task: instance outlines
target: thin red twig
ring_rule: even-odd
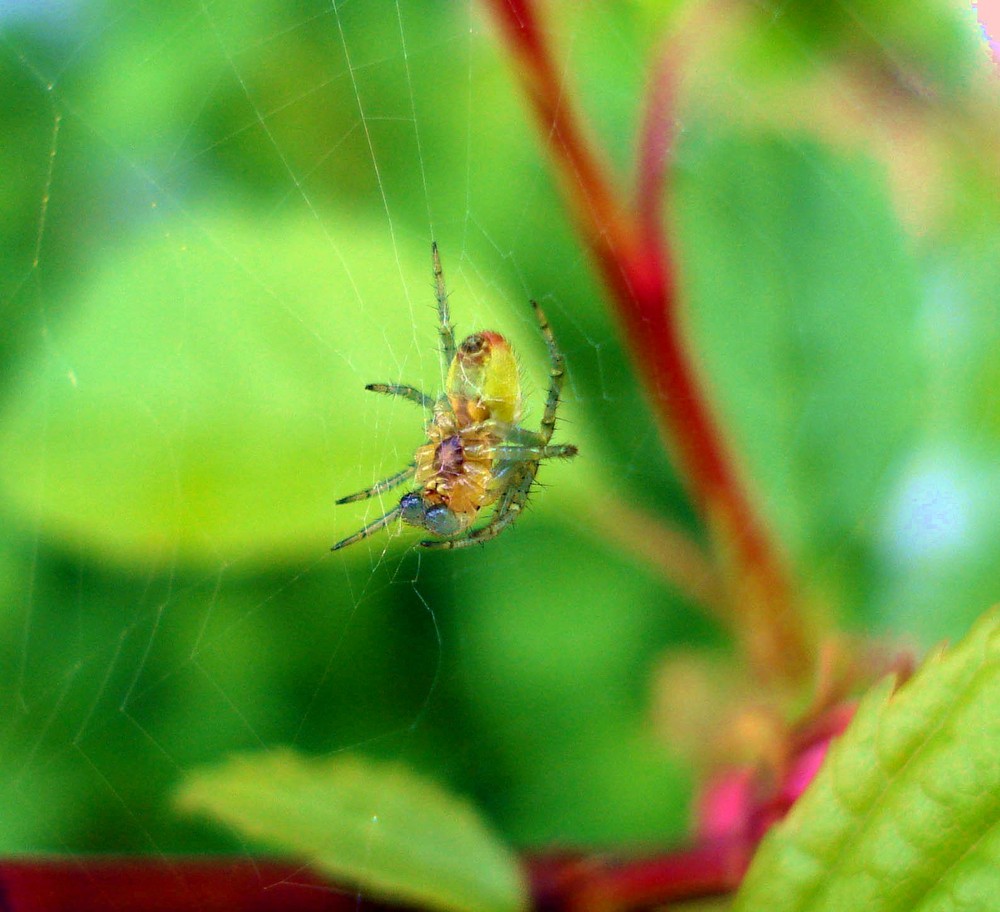
[[[795,602],[786,564],[743,487],[725,439],[713,416],[682,333],[677,305],[677,273],[662,227],[663,181],[671,142],[675,60],[660,59],[654,71],[641,139],[637,184],[638,202],[625,204],[609,176],[609,170],[588,140],[568,93],[564,92],[533,0],[489,0],[513,55],[541,133],[545,138],[567,200],[615,304],[633,356],[659,420],[663,436],[712,535],[719,560],[729,584],[732,620],[760,676],[802,683],[808,678],[814,652]]]
[[[667,52],[659,54],[651,69],[645,109],[641,128],[636,169],[635,208],[639,225],[645,240],[659,252],[666,248],[662,233],[662,216],[668,160],[674,138],[675,89],[678,79],[679,62]]]
[[[741,839],[705,840],[668,853],[628,859],[617,859],[588,856],[556,855],[535,857],[530,864],[534,912],[614,912],[663,906],[668,903],[729,894],[738,887],[749,863],[753,846]]]

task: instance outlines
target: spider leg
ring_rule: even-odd
[[[388,384],[374,383],[365,385],[365,390],[403,398],[431,411],[435,404],[435,400],[412,386],[403,384]]]
[[[544,459],[559,458],[569,458],[578,454],[578,448],[573,444],[550,445],[513,445],[501,444],[495,448],[498,457],[505,460],[516,461],[537,462]]]
[[[388,525],[399,517],[401,513],[401,507],[398,505],[378,519],[372,522],[357,532],[333,545],[331,550],[336,551],[355,543],[367,537]]]
[[[518,518],[536,476],[538,465],[537,461],[523,464],[520,477],[513,478],[501,497],[496,510],[487,525],[452,539],[426,540],[419,543],[421,547],[430,550],[446,550],[470,547],[491,540],[499,535]]]
[[[439,331],[442,347],[441,352],[444,376],[447,374],[456,351],[454,329],[451,323],[447,295],[440,258],[436,241],[432,243],[432,260],[439,319]]]
[[[500,534],[517,517],[520,507],[515,507],[511,504],[505,509],[499,506],[488,524],[478,529],[455,538],[447,539],[424,540],[419,543],[420,547],[429,550],[450,550],[470,547],[491,540]]]
[[[338,505],[369,499],[397,486],[412,476],[416,470],[415,465],[411,464],[402,470],[366,489],[339,499],[334,503]]]
[[[541,424],[540,436],[543,444],[547,444],[553,433],[555,425],[555,416],[565,379],[565,358],[559,349],[544,313],[536,301],[531,302],[537,318],[542,335],[548,349],[550,361],[550,385]]]

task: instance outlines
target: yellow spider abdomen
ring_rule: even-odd
[[[501,334],[490,331],[482,331],[466,337],[458,347],[449,369],[446,384],[446,392],[452,408],[461,423],[470,424],[492,419],[514,425],[520,418],[520,388],[517,362],[509,343]]]

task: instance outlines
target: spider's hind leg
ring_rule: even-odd
[[[432,258],[439,323],[438,329],[442,345],[441,352],[443,368],[443,373],[446,377],[456,351],[454,329],[450,321],[449,305],[437,243],[432,241]]]

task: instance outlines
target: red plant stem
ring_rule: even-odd
[[[340,887],[293,863],[243,857],[42,856],[0,860],[0,912],[297,912],[404,912],[414,907],[370,900],[354,889]],[[751,853],[746,843],[716,841],[685,848],[668,854],[631,861],[611,861],[580,856],[537,856],[526,861],[530,886],[531,908],[537,912],[594,912],[641,908],[650,904],[727,893],[737,888]]]
[[[531,865],[533,908],[538,912],[617,912],[650,907],[731,893],[739,886],[751,858],[753,846],[744,839],[705,841],[660,855],[624,861],[616,861],[595,857],[543,856],[533,859]]]
[[[675,90],[679,62],[674,55],[664,52],[659,54],[652,68],[646,106],[638,145],[637,180],[634,205],[642,232],[651,243],[655,242],[657,251],[666,251],[666,245],[662,235],[661,207],[664,194],[668,158],[673,142],[673,126],[672,113],[675,108]]]
[[[208,857],[202,858],[180,857],[43,856],[0,860],[0,912],[192,912],[351,912],[400,909],[371,903],[360,904],[356,891],[340,891],[300,866],[261,859]]]
[[[814,651],[796,607],[786,565],[743,488],[724,438],[712,415],[681,333],[677,304],[676,270],[661,228],[662,182],[671,135],[669,113],[672,107],[672,69],[662,60],[654,76],[643,130],[637,187],[639,198],[635,206],[623,207],[605,166],[592,151],[558,76],[531,0],[488,0],[512,49],[539,128],[547,142],[567,199],[614,302],[638,369],[660,421],[662,435],[710,531],[729,584],[733,624],[742,637],[754,669],[764,678],[801,682],[810,671]]]

